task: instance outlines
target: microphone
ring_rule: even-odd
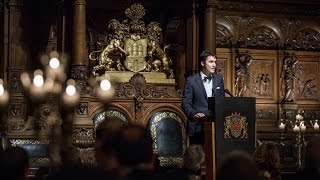
[[[234,97],[228,89],[224,89],[224,92],[230,96],[230,97]]]

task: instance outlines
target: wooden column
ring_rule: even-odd
[[[198,70],[198,37],[198,21],[196,13],[196,9],[197,5],[195,2],[193,2],[192,7],[192,71],[194,71],[194,72]]]
[[[204,29],[204,49],[207,49],[215,52],[216,50],[216,16],[215,7],[216,1],[214,0],[208,0],[207,5],[205,10]]]
[[[73,0],[73,9],[72,46],[72,55],[71,74],[71,78],[75,80],[81,89],[81,93],[87,93],[86,88],[87,90],[88,69],[88,55],[86,45],[86,0]],[[62,162],[62,166],[67,167],[73,166],[77,161],[79,157],[79,152],[73,144],[74,117],[74,106],[70,107],[62,107],[61,112],[62,117],[63,121],[61,134],[62,132],[61,146],[60,155]]]
[[[65,0],[60,0],[59,2],[58,0],[56,4],[57,8],[57,51],[62,53],[62,54],[66,52],[66,31],[67,13],[66,15],[67,9]]]
[[[4,61],[7,61],[8,69],[7,68],[8,75],[7,79],[8,85],[8,89],[10,93],[11,102],[9,105],[7,113],[8,113],[8,121],[13,120],[19,120],[24,121],[26,114],[26,110],[25,99],[23,93],[22,85],[20,79],[20,74],[26,67],[27,62],[29,58],[28,50],[26,46],[26,42],[23,42],[23,28],[21,27],[22,23],[22,16],[23,0],[9,0],[8,3],[8,18],[7,27],[4,27],[9,31],[5,31],[8,33],[6,37],[8,38],[8,50],[7,59],[4,59]]]
[[[0,57],[4,57],[3,58],[0,62],[0,78],[2,78],[5,82],[6,85],[7,81],[6,83],[7,78],[7,74],[6,72],[8,64],[8,31],[9,33],[8,25],[9,21],[8,20],[9,16],[8,15],[8,9],[6,5],[4,3],[0,2],[0,16],[1,20],[0,21],[2,22],[4,22],[0,24],[1,31],[0,29],[0,42],[1,40],[0,47]]]
[[[89,77],[88,76],[88,67],[89,61],[86,43],[86,0],[74,0],[73,7],[74,11],[73,18],[73,44],[72,48],[73,48],[72,58],[73,58],[71,70],[71,77],[77,82],[81,89],[81,93],[87,93],[87,81]]]
[[[74,0],[73,9],[74,9],[73,20],[73,49],[72,54],[73,60],[73,64],[82,65],[88,65],[88,58],[86,44],[86,0]]]

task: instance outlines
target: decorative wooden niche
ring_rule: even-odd
[[[87,124],[88,127],[84,127],[82,124],[82,127],[78,126],[73,130],[73,143],[77,148],[79,152],[79,156],[82,164],[92,166],[96,165],[96,160],[94,154],[94,144],[96,136],[96,130],[99,125],[101,129],[102,128],[106,128],[106,131],[108,131],[110,127],[110,126],[114,126],[114,122],[110,122],[113,124],[108,124],[108,120],[112,119],[113,121],[123,121],[124,124],[128,124],[130,123],[127,116],[126,112],[123,112],[121,109],[114,106],[111,106],[101,111],[101,107],[92,119],[92,124],[90,125]]]
[[[26,150],[28,154],[29,158],[29,168],[30,172],[28,172],[32,175],[35,175],[37,169],[40,167],[50,166],[52,163],[56,163],[57,157],[57,152],[56,152],[52,141],[48,139],[32,138],[8,138],[6,143],[8,147],[15,147],[17,146],[22,148]]]
[[[182,118],[175,113],[170,111],[161,111],[153,114],[148,124],[148,128],[150,129],[151,134],[154,141],[153,146],[154,151],[158,156],[161,165],[177,165],[181,167],[183,164],[183,157],[186,150],[187,144],[187,139],[185,127],[185,123]]]

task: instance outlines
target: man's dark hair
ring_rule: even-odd
[[[207,50],[203,50],[205,51],[202,51],[200,55],[200,60],[199,58],[200,62],[201,62],[206,60],[207,58],[207,57],[211,56],[215,57],[216,56],[214,52]]]
[[[142,163],[148,163],[152,161],[153,155],[153,150],[152,145],[153,141],[149,131],[145,128],[141,126],[137,125],[129,125],[131,126],[126,126],[122,127],[115,137],[114,140],[114,145],[117,156],[119,163],[125,166],[132,167],[138,165]]]

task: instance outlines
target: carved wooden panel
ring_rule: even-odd
[[[230,51],[230,49],[223,48],[219,48],[215,51],[217,51],[217,62],[218,74],[219,72],[224,79],[225,87],[226,88],[228,88],[232,93],[233,85],[233,80],[232,69],[233,55]]]
[[[274,87],[275,79],[273,71],[274,64],[274,60],[273,59],[269,59],[265,58],[267,59],[254,59],[250,67],[250,96],[256,97],[258,98],[265,99],[274,100],[275,96],[274,95]]]
[[[226,75],[227,66],[226,68],[226,63],[227,59],[225,58],[219,58],[217,61],[216,65],[217,67],[217,73],[223,77],[224,79]]]
[[[277,130],[278,126],[278,109],[277,105],[269,104],[257,104],[256,107],[256,116],[257,132],[267,132],[271,130]]]
[[[303,57],[299,58],[301,59],[297,66],[296,83],[296,97],[297,101],[302,100],[314,101],[319,102],[319,62],[315,61],[308,61],[308,59],[302,59]]]

